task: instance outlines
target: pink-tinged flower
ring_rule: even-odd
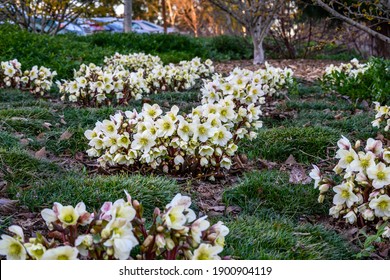
[[[191,229],[191,235],[194,241],[198,244],[202,241],[201,240],[202,232],[203,232],[209,228],[210,224],[206,219],[207,219],[207,216],[204,216],[200,218],[193,222],[190,229]]]
[[[310,177],[315,181],[314,188],[317,188],[319,183],[322,179],[321,171],[319,169],[316,165],[313,165],[312,164],[313,168],[309,174]]]
[[[101,210],[101,214],[99,218],[103,220],[107,220],[107,221],[111,220],[111,214],[112,202],[104,202],[100,210]]]
[[[365,149],[366,152],[370,151],[374,153],[376,155],[380,155],[382,153],[383,149],[383,145],[381,141],[372,139],[373,138],[369,138],[367,141],[367,143]]]
[[[54,222],[58,221],[59,211],[63,206],[59,203],[55,202],[53,205],[52,209],[49,209],[47,208],[41,211],[41,215],[49,229],[51,229],[53,228],[52,223],[56,223]]]
[[[349,150],[351,148],[351,144],[349,140],[346,137],[342,136],[342,140],[341,138],[337,143],[338,147],[341,149],[345,150]]]

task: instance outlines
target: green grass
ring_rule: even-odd
[[[252,141],[244,141],[239,146],[241,152],[247,154],[249,158],[254,159],[260,158],[278,162],[284,162],[291,154],[299,162],[309,163],[314,161],[318,161],[319,158],[325,158],[327,155],[327,147],[332,145],[339,139],[340,135],[337,130],[325,127],[315,126],[317,127],[280,127],[268,129],[260,129],[258,132],[258,138]]]
[[[249,158],[256,159],[260,158],[278,162],[284,162],[291,154],[299,162],[309,164],[334,155],[334,148],[338,139],[343,135],[347,137],[352,141],[366,139],[372,137],[376,137],[378,129],[372,127],[371,122],[374,117],[374,113],[366,108],[351,103],[346,100],[338,98],[334,95],[325,96],[317,92],[318,88],[315,84],[313,87],[304,86],[300,86],[304,99],[299,96],[290,96],[290,99],[280,103],[276,108],[282,113],[287,112],[290,114],[288,118],[264,118],[264,128],[260,129],[257,139],[253,141],[243,141],[240,146],[240,151],[248,155]]]
[[[297,224],[293,222],[287,217],[270,219],[269,217],[265,218],[254,216],[245,215],[241,216],[236,219],[226,220],[225,222],[230,231],[226,239],[226,246],[223,254],[229,255],[237,259],[265,259],[280,260],[303,259],[349,259],[353,258],[353,250],[346,240],[331,229],[327,229],[321,225]]]
[[[14,194],[18,196],[21,203],[33,210],[40,210],[44,207],[51,207],[54,202],[59,202],[65,205],[75,205],[82,200],[91,210],[99,210],[102,204],[106,201],[114,201],[121,198],[125,198],[124,189],[134,198],[143,204],[146,215],[150,217],[155,207],[164,208],[179,191],[178,185],[172,180],[167,178],[156,176],[148,176],[134,175],[128,176],[124,175],[87,177],[81,174],[69,174],[54,180],[47,180],[38,184],[33,184],[33,187],[23,191],[11,190]]]
[[[0,148],[0,170],[4,175],[4,180],[15,186],[27,186],[33,184],[41,183],[49,181],[65,171],[59,166],[46,160],[37,159],[25,150],[16,148],[8,149]]]
[[[17,138],[10,134],[6,132],[0,131],[0,141],[2,149],[4,149],[4,150],[19,146],[19,141]]]
[[[257,172],[246,173],[239,184],[226,190],[223,195],[224,202],[228,205],[237,205],[241,207],[245,214],[253,215],[260,213],[266,214],[268,211],[276,212],[281,215],[287,215],[293,217],[299,217],[305,215],[327,215],[329,204],[321,204],[317,203],[318,191],[314,189],[312,183],[305,185],[289,183],[289,177],[287,173],[278,171],[255,171]]]

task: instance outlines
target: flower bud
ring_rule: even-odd
[[[359,140],[357,140],[355,144],[355,149],[359,149],[359,148],[361,145],[361,141]]]
[[[367,209],[362,212],[362,217],[366,220],[371,221],[375,219],[375,217],[374,213],[371,209]]]
[[[160,209],[156,207],[154,210],[153,215],[155,216],[159,216],[161,213]]]
[[[166,242],[164,236],[161,234],[159,234],[156,236],[155,243],[158,248],[164,248],[166,244]]]
[[[137,200],[133,200],[133,206],[137,211],[138,209],[140,205],[140,204]]]
[[[157,228],[157,232],[161,233],[162,232],[164,231],[164,227],[162,226],[158,226]]]
[[[329,189],[329,185],[327,184],[323,184],[319,186],[320,195],[321,194],[322,194],[326,193]]]
[[[175,245],[174,241],[170,238],[166,238],[165,240],[166,242],[166,246],[168,250],[172,250],[175,246]]]
[[[150,235],[149,234],[145,240],[144,240],[143,244],[145,248],[149,247],[153,241],[154,237],[155,236]]]
[[[108,256],[112,256],[114,253],[114,249],[112,247],[108,247],[106,251],[106,252]]]
[[[111,231],[108,229],[106,228],[102,230],[101,235],[103,239],[108,239],[110,236],[111,235]]]

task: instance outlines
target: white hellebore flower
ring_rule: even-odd
[[[79,235],[75,241],[75,245],[77,248],[80,254],[81,255],[87,257],[88,255],[88,250],[93,244],[93,238],[91,234],[86,234],[88,235]]]
[[[367,169],[367,174],[369,178],[373,180],[373,184],[374,188],[379,189],[383,188],[385,186],[390,184],[390,167],[388,167],[383,163],[381,162],[376,165],[374,165]]]
[[[342,184],[334,187],[333,189],[336,194],[333,199],[333,203],[336,205],[342,205],[342,204],[346,203],[347,207],[351,207],[355,202],[358,202],[359,198],[353,192],[353,188],[352,183],[347,182],[347,183]]]
[[[202,243],[194,252],[193,258],[191,259],[196,260],[218,260],[222,259],[217,255],[222,252],[223,248],[219,246],[213,246],[209,244],[206,244]]]
[[[225,126],[221,126],[217,128],[216,127],[216,131],[213,137],[213,143],[218,145],[222,147],[226,146],[229,140],[233,137],[231,132],[227,130]]]
[[[369,151],[368,153],[360,152],[358,154],[358,158],[355,158],[351,163],[350,167],[351,171],[362,172],[371,167],[375,165],[375,154]]]
[[[357,217],[354,211],[352,211],[348,212],[345,216],[342,217],[345,218],[350,224],[354,224],[356,222],[357,218]]]
[[[27,253],[25,248],[21,242],[23,242],[24,238],[24,236],[22,228],[18,226],[15,225],[8,228],[10,232],[16,234],[15,238],[4,234],[2,236],[1,234],[0,247],[0,255],[5,255],[8,260],[25,260],[27,256]]]
[[[77,260],[78,251],[75,247],[67,246],[60,246],[62,247],[52,248],[54,249],[49,249],[43,254],[42,259],[43,260]]]
[[[145,152],[146,153],[150,151],[151,147],[155,145],[155,136],[154,136],[148,131],[143,131],[145,132],[135,134],[134,136],[134,140],[131,144],[131,148],[135,150],[141,150]]]
[[[47,249],[40,243],[33,244],[29,243],[26,243],[25,246],[29,255],[33,258],[37,260],[43,259],[42,258]]]
[[[113,219],[105,228],[102,233],[106,231],[110,233],[110,237],[104,244],[104,246],[111,247],[114,249],[114,256],[116,259],[125,260],[129,258],[132,248],[136,246],[138,242],[133,233],[131,224],[127,220],[123,219]]]
[[[143,114],[147,115],[146,116],[151,118],[154,119],[156,118],[162,114],[162,110],[161,110],[159,105],[157,104],[155,104],[151,105],[147,103],[145,103],[142,108]]]
[[[387,195],[382,195],[378,198],[372,199],[369,204],[369,207],[375,211],[375,215],[379,217],[390,217],[390,197]]]
[[[339,149],[336,154],[336,158],[339,158],[340,160],[338,164],[338,166],[344,169],[347,169],[347,172],[350,171],[350,166],[352,162],[356,159],[358,159],[358,156],[356,152],[352,148],[348,150],[340,149]]]
[[[175,131],[176,131],[176,127],[174,121],[168,116],[164,116],[164,117],[157,120],[156,122],[157,132],[158,136],[163,137],[167,137],[172,136]]]
[[[184,225],[187,221],[186,217],[184,213],[185,209],[184,206],[174,206],[168,210],[164,215],[163,218],[169,230],[170,229],[180,230],[184,229]]]
[[[201,240],[202,232],[208,229],[210,225],[209,221],[205,220],[207,219],[207,216],[203,216],[192,223],[191,228],[191,235],[194,240],[197,244],[201,244]]]
[[[101,123],[101,129],[104,133],[104,134],[108,136],[112,136],[117,135],[117,127],[113,121],[105,120]]]
[[[232,164],[231,159],[226,157],[225,157],[221,160],[220,165],[223,168],[225,168],[229,170]]]

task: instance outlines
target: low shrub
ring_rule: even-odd
[[[390,101],[390,60],[386,60],[378,58],[373,58],[367,63],[361,64],[357,59],[353,59],[350,63],[344,64],[337,66],[332,65],[327,68],[325,73],[320,81],[323,89],[327,92],[336,92],[350,97],[355,100],[369,100],[381,102],[386,102]]]

